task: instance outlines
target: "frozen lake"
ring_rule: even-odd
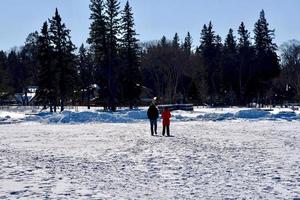
[[[148,122],[124,123],[68,124],[55,124],[27,123],[0,125],[0,199],[30,198],[35,199],[174,199],[285,199],[300,198],[300,123],[296,121],[274,121],[270,120],[252,121],[233,120],[229,121],[203,121],[175,122],[171,124],[171,133],[174,137],[150,136]]]

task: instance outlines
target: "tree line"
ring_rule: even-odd
[[[120,10],[120,3],[116,0],[91,0],[90,5],[91,14],[90,17],[91,22],[89,38],[87,39],[88,47],[81,45],[76,54],[76,48],[71,40],[70,31],[63,22],[57,8],[53,17],[45,22],[42,27],[40,32],[31,33],[27,38],[24,46],[19,50],[12,50],[7,54],[1,50],[0,54],[1,64],[0,70],[1,74],[1,98],[3,99],[12,94],[26,92],[28,85],[38,85],[37,102],[45,107],[49,107],[51,112],[55,112],[59,105],[62,112],[65,104],[74,104],[75,101],[85,100],[88,107],[90,107],[92,84],[98,84],[100,88],[98,99],[95,101],[99,104],[110,110],[115,110],[117,105],[127,105],[131,107],[138,104],[141,85],[141,75],[139,70],[140,60],[140,56],[137,35],[134,29],[134,22],[132,9],[127,1],[123,10]],[[28,101],[23,103],[27,105]]]
[[[261,11],[259,19],[255,24],[254,33],[254,44],[250,37],[250,33],[246,28],[243,22],[240,25],[238,31],[238,38],[235,37],[232,29],[230,29],[223,43],[220,36],[215,33],[211,22],[203,26],[200,37],[200,45],[193,48],[192,39],[189,32],[180,45],[177,32],[172,40],[168,40],[164,37],[158,42],[153,44],[149,44],[143,54],[142,71],[147,74],[145,83],[149,87],[154,89],[158,95],[163,97],[168,101],[174,101],[180,95],[186,101],[190,101],[197,104],[224,105],[245,105],[255,100],[261,102],[266,101],[268,97],[268,93],[274,79],[279,76],[281,69],[276,45],[273,41],[274,37],[274,30],[270,30],[263,10]]]
[[[51,112],[56,112],[58,105],[63,112],[65,105],[79,103],[91,107],[91,102],[95,105],[100,105],[115,112],[117,106],[128,106],[132,108],[141,104],[141,94],[147,92],[149,97],[157,96],[161,103],[192,103],[200,105],[208,104],[214,106],[246,105],[252,102],[263,104],[282,102],[286,100],[299,100],[300,96],[299,84],[295,83],[299,69],[299,53],[292,61],[289,54],[296,53],[290,51],[295,43],[286,44],[281,64],[278,54],[278,47],[273,41],[275,31],[270,29],[263,9],[254,27],[254,38],[250,38],[250,33],[242,22],[238,28],[238,37],[234,36],[234,31],[230,29],[223,43],[220,36],[215,33],[211,22],[204,25],[200,34],[200,45],[194,46],[190,32],[186,35],[182,43],[177,32],[171,40],[163,36],[160,40],[142,43],[137,39],[132,8],[127,1],[125,6],[121,11],[119,0],[90,0],[91,21],[89,37],[86,45],[82,45],[77,49],[70,38],[70,31],[64,23],[57,9],[53,17],[44,22],[40,31],[29,34],[23,47],[6,52],[0,50],[0,97],[2,101],[15,93],[27,93],[27,86],[31,85],[38,86],[36,102],[46,108],[49,107]],[[92,96],[94,83],[99,86],[98,96]],[[28,101],[23,103],[28,106]]]

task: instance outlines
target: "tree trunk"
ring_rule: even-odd
[[[90,97],[91,93],[90,88],[88,88],[88,109],[90,109]]]
[[[53,98],[50,98],[50,112],[53,113],[53,105],[54,101],[53,103]]]
[[[58,108],[56,108],[57,104],[56,106],[56,101],[54,101],[54,106],[53,104],[54,110],[55,114],[56,113],[56,109]]]
[[[25,87],[25,106],[28,106],[28,98],[27,89]]]
[[[65,99],[63,94],[61,97],[61,106],[60,104],[61,108],[61,112],[64,111],[64,101]]]

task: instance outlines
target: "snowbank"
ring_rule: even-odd
[[[239,111],[235,114],[235,118],[248,119],[253,119],[266,118],[270,113],[267,111],[266,111],[259,109],[251,109],[247,110],[243,110]]]
[[[67,110],[60,113],[38,112],[27,111],[23,110],[19,111],[14,110],[9,112],[5,111],[0,111],[0,124],[5,124],[23,122],[36,122],[52,124],[61,123],[63,124],[68,123],[74,124],[79,123],[133,123],[147,120],[147,108],[142,108],[133,110],[124,109],[117,112],[106,112],[99,110],[93,110],[89,111],[81,109],[79,112],[72,110]],[[296,120],[300,120],[300,114],[288,109],[271,109],[267,110],[259,109],[237,108],[221,108],[216,109],[208,108],[203,108],[197,109],[196,107],[195,111],[172,111],[172,121],[213,121],[236,120],[289,120],[287,121]]]
[[[282,111],[276,114],[274,114],[271,116],[275,119],[282,119],[291,120],[295,120],[300,119],[300,115],[298,115],[293,111]]]
[[[206,113],[208,114],[200,115],[197,117],[199,119],[211,121],[218,121],[229,120],[234,119],[234,114],[232,113]]]
[[[50,113],[45,113],[43,112],[33,116],[29,116],[25,118],[25,121],[36,121],[46,123],[92,123],[97,122],[116,123],[120,123],[135,122],[146,119],[146,111],[144,110],[138,110],[128,111],[124,110],[119,112],[114,113],[108,112],[84,111],[82,112],[64,111],[61,113],[54,114]]]
[[[275,110],[277,111],[272,110],[254,109],[241,109],[243,110],[239,110],[236,112],[233,111],[229,112],[217,112],[207,113],[197,116],[198,119],[205,120],[214,121],[233,120],[289,120],[287,121],[294,120],[300,120],[300,115],[296,113],[293,111],[285,111]]]

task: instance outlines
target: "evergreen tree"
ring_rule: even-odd
[[[118,85],[117,80],[118,80],[119,64],[119,58],[118,51],[119,47],[118,40],[118,36],[120,33],[120,20],[119,15],[120,3],[116,0],[107,0],[106,3],[107,26],[107,48],[108,52],[107,63],[107,68],[106,73],[108,93],[108,102],[110,110],[114,111],[116,110],[116,106],[117,100],[116,98]]]
[[[180,40],[178,34],[179,33],[175,33],[172,43],[172,46],[177,49],[179,48],[180,44],[180,42],[179,44]]]
[[[107,48],[107,18],[105,15],[105,8],[103,0],[91,0],[90,8],[91,12],[90,20],[92,20],[90,27],[90,31],[88,40],[86,41],[91,45],[91,49],[94,55],[94,61],[96,64],[98,71],[100,71],[100,66],[104,66],[107,59],[107,53],[108,55]]]
[[[53,51],[48,30],[48,23],[46,22],[45,21],[41,30],[41,33],[38,39],[38,53],[37,57],[38,63],[38,95],[39,99],[43,102],[44,107],[44,109],[49,102],[50,112],[53,112],[53,107],[55,103],[56,94],[57,89],[55,84],[57,80],[57,76],[56,72],[54,68],[53,55]]]
[[[230,27],[229,32],[225,40],[225,42],[224,47],[231,52],[237,51],[236,50],[236,42],[235,38],[233,34],[233,31]]]
[[[228,98],[229,98],[227,103],[231,104],[232,106],[234,100],[235,100],[232,95],[233,95],[237,94],[238,90],[238,73],[237,75],[238,70],[237,66],[238,62],[237,53],[237,46],[235,38],[233,35],[233,30],[229,28],[229,32],[225,40],[224,48],[223,49],[222,68],[223,82],[224,80],[223,86]]]
[[[168,42],[166,36],[163,36],[160,41],[161,48],[162,47],[167,47],[168,46]]]
[[[12,79],[12,86],[14,90],[15,93],[23,93],[23,92],[25,88],[25,71],[24,67],[21,62],[20,55],[16,50],[12,50],[8,55],[8,72],[9,72]],[[25,103],[24,101],[23,103]]]
[[[109,96],[108,87],[108,48],[108,19],[106,13],[105,4],[103,0],[91,0],[90,8],[91,12],[90,20],[92,20],[90,27],[89,37],[87,41],[91,46],[90,47],[93,57],[93,62],[95,70],[95,82],[100,85],[101,89],[100,93],[101,100],[104,100],[105,105],[103,106],[106,108],[108,104],[108,94]]]
[[[243,22],[242,22],[238,30],[239,37],[238,42],[238,73],[239,99],[241,105],[245,105],[251,98],[251,94],[254,89],[253,87],[252,80],[255,79],[255,75],[253,73],[253,60],[255,56],[254,54],[254,50],[250,40],[250,34],[246,28]]]
[[[220,58],[222,45],[221,44],[220,37],[215,35],[215,31],[214,33],[213,28],[211,21],[208,26],[204,25],[201,34],[201,43],[198,51],[199,51],[203,59],[203,63],[206,70],[207,76],[208,94],[210,97],[210,103],[212,104],[216,102],[218,97],[220,96],[221,84]]]
[[[183,45],[183,49],[186,54],[186,55],[190,56],[192,52],[192,38],[189,32],[188,32],[186,37],[185,37]]]
[[[277,48],[276,44],[272,42],[274,35],[274,30],[269,30],[269,25],[265,17],[264,9],[260,13],[260,17],[255,24],[254,34],[255,44],[256,61],[256,65],[255,72],[257,80],[256,85],[259,90],[257,92],[257,96],[258,100],[262,99],[266,91],[269,87],[269,81],[273,78],[279,75],[280,71],[279,59],[276,53]]]
[[[12,92],[11,82],[12,82],[11,78],[7,70],[8,70],[7,68],[8,66],[6,53],[4,51],[0,51],[0,105],[4,104],[3,103],[2,101],[9,96]]]
[[[84,100],[85,96],[87,97],[87,101],[88,109],[90,109],[90,104],[91,92],[91,85],[94,83],[94,79],[95,71],[93,67],[91,52],[90,54],[87,49],[83,46],[83,43],[79,49],[79,73],[81,89],[83,94],[83,98]]]
[[[260,16],[258,20],[255,24],[254,34],[256,35],[254,36],[255,42],[255,48],[258,54],[259,53],[263,53],[265,51],[269,51],[267,50],[273,51],[277,50],[277,45],[274,43],[272,41],[274,37],[274,34],[275,30],[271,30],[269,29],[269,25],[265,17],[265,13],[263,9],[260,13]]]
[[[248,30],[246,28],[243,22],[242,22],[239,27],[238,31],[239,37],[238,41],[238,45],[240,48],[243,47],[250,47],[251,45],[250,38],[250,34]]]
[[[61,111],[63,112],[66,98],[72,96],[74,89],[74,85],[76,78],[75,58],[74,51],[76,49],[71,40],[70,35],[70,30],[66,28],[65,24],[61,22],[62,20],[56,8],[55,14],[51,20],[49,20],[50,26],[49,32],[51,43],[53,46],[53,50],[55,61],[55,71],[58,75],[58,81],[57,86],[59,94]]]
[[[122,13],[122,27],[121,25],[122,31],[121,45],[122,53],[122,60],[123,66],[121,74],[121,85],[122,95],[125,99],[125,103],[129,103],[130,108],[132,108],[135,101],[139,100],[141,80],[141,75],[139,69],[139,48],[137,43],[138,41],[136,32],[134,29],[134,20],[132,10],[127,0],[127,2],[124,9]]]

